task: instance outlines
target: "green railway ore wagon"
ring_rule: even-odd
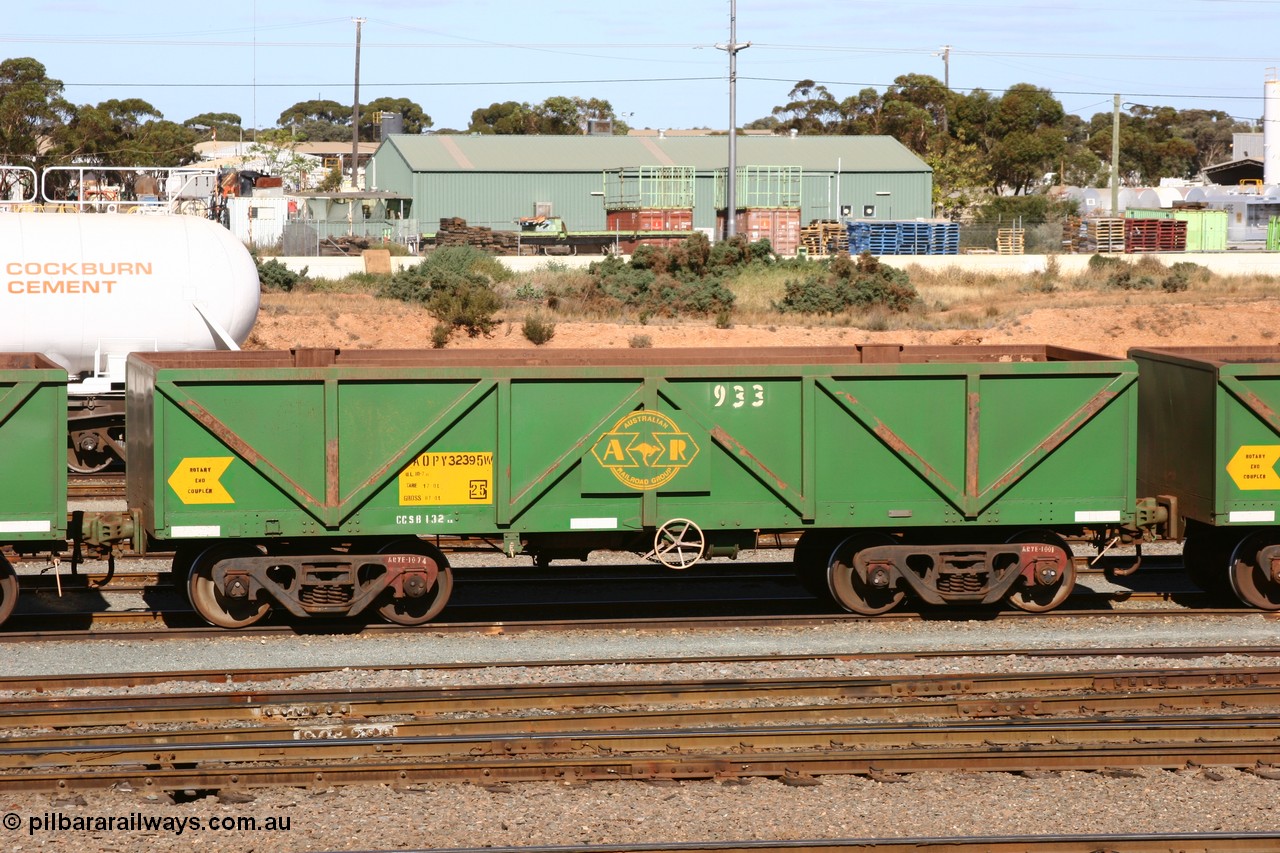
[[[67,422],[67,371],[41,355],[26,353],[0,353],[0,543],[24,553],[60,548],[67,532],[67,454],[65,430],[59,426]],[[16,602],[18,583],[9,560],[0,552],[0,622],[9,616]]]
[[[753,544],[761,531],[801,531],[795,566],[804,584],[858,613],[882,612],[910,593],[930,602],[1010,600],[1027,609],[1049,609],[1064,598],[1075,578],[1070,553],[1058,532],[1086,532],[1133,526],[1136,368],[1130,361],[1047,347],[910,347],[881,345],[840,348],[504,351],[332,351],[134,354],[128,367],[129,501],[150,539],[174,546],[194,604],[216,625],[249,624],[274,603],[298,615],[354,613],[372,605],[393,622],[426,622],[441,609],[453,582],[444,555],[421,537],[487,535],[541,563],[601,549],[633,550],[676,569]]]
[[[1280,501],[1280,477],[1275,467],[1280,457],[1280,348],[1267,346],[1134,349],[1129,354],[1140,367],[1140,449],[1137,486],[1143,494],[1167,495],[1175,502],[1178,517],[1185,526],[1184,563],[1193,580],[1208,592],[1232,592],[1247,604],[1267,610],[1280,610],[1280,526],[1276,523]]]

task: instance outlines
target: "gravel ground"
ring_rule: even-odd
[[[298,851],[730,840],[807,839],[1062,833],[1109,833],[1274,830],[1280,817],[1280,784],[1241,771],[1185,772],[1145,771],[1130,779],[1090,773],[1034,774],[915,774],[893,783],[857,777],[828,777],[812,788],[759,779],[743,785],[694,782],[668,786],[621,782],[574,786],[544,783],[483,787],[460,784],[315,790],[271,789],[253,791],[249,803],[224,803],[211,796],[177,804],[127,791],[88,792],[76,796],[0,794],[0,850]],[[1159,656],[1160,647],[1195,645],[1280,646],[1280,622],[1265,616],[1211,617],[1173,613],[1134,621],[1115,617],[1078,618],[1064,625],[1048,622],[850,622],[809,628],[671,632],[621,630],[457,636],[432,633],[386,637],[301,637],[271,641],[232,635],[214,640],[27,643],[5,663],[5,675],[287,666],[340,666],[336,672],[293,679],[283,686],[343,689],[433,685],[625,680],[1040,671],[1167,666],[1250,666],[1274,662],[1240,655],[1174,662]],[[1056,648],[1152,647],[1151,658],[1020,658],[1010,655],[942,661],[816,660],[802,662],[637,664],[636,658],[782,654],[813,655],[951,649]],[[606,658],[614,664],[372,672],[365,668],[490,661],[568,661]],[[227,686],[198,683],[135,690],[224,690]],[[227,818],[256,822],[256,829],[213,827]],[[107,817],[124,823],[106,829]]]
[[[1233,770],[1140,773],[1136,778],[1112,778],[1099,774],[916,774],[896,784],[855,777],[827,777],[816,787],[796,787],[760,779],[744,785],[691,782],[669,787],[627,782],[573,786],[545,783],[487,787],[447,783],[399,789],[377,786],[310,791],[287,789],[254,791],[250,803],[222,803],[212,797],[174,804],[122,791],[90,792],[78,796],[0,795],[0,812],[17,815],[18,831],[0,831],[0,849],[280,851],[767,839],[1237,830],[1272,831],[1280,817],[1280,783]],[[1050,637],[1035,623],[850,623],[815,628],[671,633],[619,631],[419,638],[297,638],[283,643],[233,637],[197,643],[28,644],[7,670],[13,674],[166,669],[177,661],[194,668],[282,665],[344,665],[349,669],[293,680],[294,686],[343,688],[584,680],[669,680],[714,677],[1055,670],[1161,665],[1234,666],[1270,663],[1243,655],[1181,662],[1153,657],[1144,660],[998,657],[939,661],[838,661],[654,665],[626,663],[638,657],[667,655],[802,654],[949,648],[986,649],[1052,646],[1065,640],[1073,648],[1143,645],[1155,647],[1193,644],[1280,645],[1280,623],[1266,617],[1212,618],[1172,615],[1138,622],[1106,617],[1076,620]],[[361,666],[514,659],[558,661],[599,657],[621,661],[610,665],[415,671],[374,674]],[[134,822],[120,830],[81,830],[76,823],[110,817]],[[256,820],[256,830],[210,828],[211,820]],[[134,828],[143,818],[170,822],[152,830]],[[216,685],[181,685],[181,689],[224,689]]]

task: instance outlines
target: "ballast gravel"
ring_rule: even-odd
[[[0,850],[298,851],[763,840],[1274,830],[1280,822],[1280,782],[1225,767],[1140,772],[1131,776],[1073,772],[1020,775],[1000,773],[922,773],[890,779],[833,776],[799,788],[778,781],[584,784],[524,783],[485,787],[468,784],[253,790],[243,803],[201,794],[176,803],[138,791],[93,791],[66,795],[0,794]],[[1165,666],[1233,667],[1271,664],[1275,658],[1250,656],[1248,649],[1280,646],[1280,623],[1263,615],[1220,617],[1173,614],[1134,620],[1103,616],[1058,622],[850,622],[807,628],[672,632],[606,631],[471,635],[401,635],[394,637],[299,637],[271,641],[233,636],[198,642],[29,643],[9,661],[12,675],[283,666],[332,666],[335,671],[296,677],[276,686],[332,689],[623,680],[1048,671]],[[1065,648],[1152,647],[1152,656],[1140,658],[981,656],[932,660],[843,659],[828,656],[806,661],[637,663],[640,658],[787,654],[814,655],[956,649]],[[374,671],[370,667],[515,660],[570,662],[574,660],[612,660],[604,664]],[[1239,645],[1240,654],[1177,660],[1161,657],[1160,649],[1188,645]],[[129,692],[226,690],[228,685],[196,682],[139,688]]]

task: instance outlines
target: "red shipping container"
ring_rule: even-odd
[[[753,208],[738,211],[736,218],[737,233],[744,235],[751,243],[768,238],[774,252],[781,255],[795,255],[800,245],[800,211],[795,208],[779,208],[773,209]]]
[[[642,209],[611,211],[607,213],[607,229],[621,231],[691,231],[693,226],[693,215],[690,209]]]

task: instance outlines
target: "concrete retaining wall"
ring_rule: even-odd
[[[962,271],[996,275],[1023,274],[1043,271],[1052,257],[1063,274],[1074,274],[1085,268],[1091,256],[1087,254],[1063,255],[973,255],[885,256],[880,259],[888,265],[904,269],[914,266],[930,270],[953,268]],[[1168,267],[1183,260],[1205,266],[1218,275],[1280,275],[1280,253],[1227,251],[1223,253],[1170,253],[1148,255],[1159,259]],[[353,273],[365,271],[363,259],[359,257],[284,257],[276,259],[299,274],[306,267],[311,278],[339,279]],[[526,257],[497,257],[499,261],[514,271],[521,272],[531,271],[554,264],[560,267],[585,268],[600,256],[572,256],[560,257],[530,256]],[[397,271],[421,262],[420,256],[391,257],[392,268]],[[1113,255],[1128,262],[1134,262],[1147,255]]]

